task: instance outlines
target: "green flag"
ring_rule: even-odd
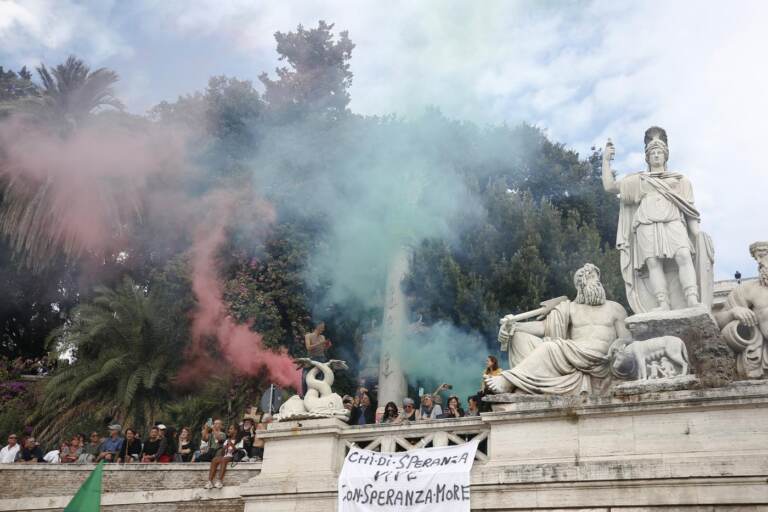
[[[89,476],[74,496],[68,505],[63,512],[100,512],[101,484],[104,461],[101,461]]]

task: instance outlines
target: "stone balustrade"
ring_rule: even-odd
[[[424,421],[399,425],[383,425],[351,427],[343,432],[341,436],[345,444],[345,452],[354,445],[367,450],[382,452],[399,452],[431,447],[437,447],[460,444],[476,439],[480,444],[476,456],[476,461],[483,462],[488,461],[487,450],[487,441],[490,430],[489,425],[479,417],[475,418],[467,418]]]

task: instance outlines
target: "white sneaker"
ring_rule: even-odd
[[[209,482],[208,480],[204,486],[204,489],[211,489],[213,488],[213,484],[209,479]]]
[[[223,487],[223,483],[219,480],[216,480],[214,484],[214,487],[218,489],[222,488]]]

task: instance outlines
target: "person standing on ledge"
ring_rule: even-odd
[[[325,326],[325,322],[321,321],[315,327],[313,331],[305,334],[305,345],[309,359],[323,363],[328,361],[325,351],[331,347],[331,341],[324,336]],[[305,395],[307,391],[306,382],[306,376],[311,368],[304,368],[302,372],[302,394]],[[322,379],[322,374],[317,377]]]
[[[610,165],[615,155],[615,149],[609,138],[603,154],[602,179],[605,191],[619,194],[621,202],[617,235],[617,246],[621,255],[621,266],[629,304],[636,313],[699,306],[704,298],[709,303],[709,287],[702,289],[702,276],[710,281],[713,253],[708,237],[700,232],[700,214],[695,207],[692,185],[685,176],[667,169],[669,154],[666,130],[654,126],[645,131],[645,155],[649,170],[631,174],[618,181]]]

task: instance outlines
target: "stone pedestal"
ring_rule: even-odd
[[[663,336],[676,336],[684,341],[687,349],[692,371],[699,379],[703,387],[718,387],[726,385],[737,379],[735,356],[720,335],[720,331],[711,313],[703,306],[670,311],[637,314],[626,319],[626,324],[634,340],[642,340]]]

